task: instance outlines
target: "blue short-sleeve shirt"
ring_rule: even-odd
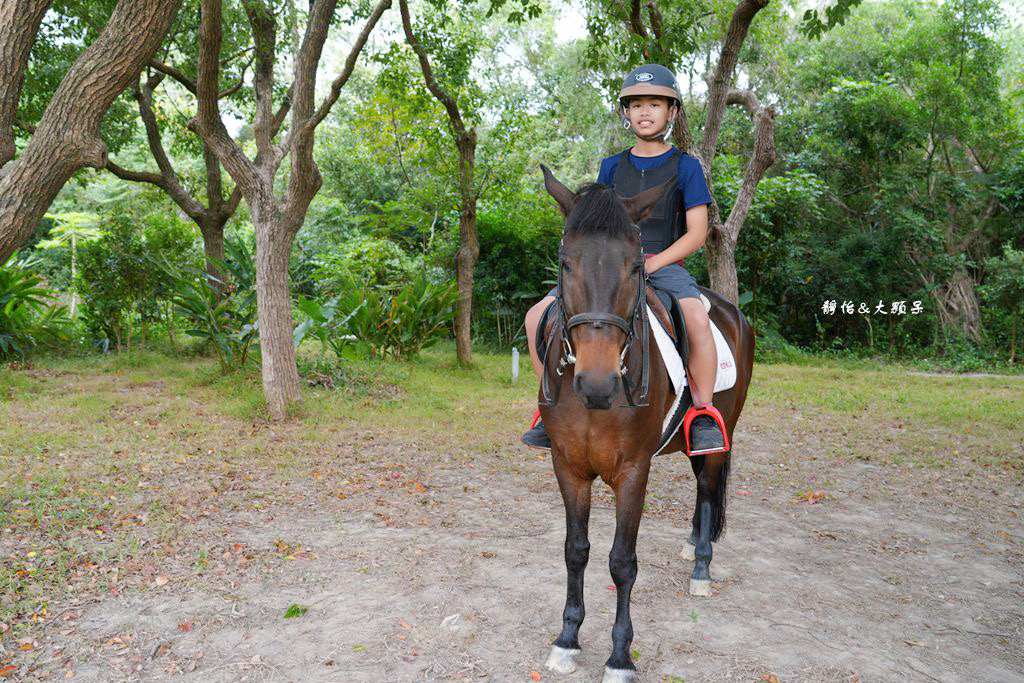
[[[679,155],[677,185],[683,199],[682,203],[683,211],[698,205],[711,203],[711,197],[699,161],[685,152]],[[650,170],[661,166],[668,162],[675,147],[660,155],[655,157],[639,157],[629,151],[629,160],[637,170]],[[597,182],[613,187],[612,181],[621,158],[621,153],[602,160]]]

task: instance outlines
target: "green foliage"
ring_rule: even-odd
[[[177,268],[166,260],[158,265],[169,281],[169,296],[178,314],[184,317],[190,326],[186,334],[207,341],[214,350],[224,373],[241,367],[247,362],[251,348],[258,340],[255,269],[251,253],[240,240],[226,240],[225,245],[227,261],[214,261],[218,271],[230,274],[230,282],[221,282],[195,267]]]
[[[287,609],[284,614],[285,619],[301,617],[305,615],[308,610],[308,607],[293,602]]]
[[[365,306],[365,302],[360,303],[346,315],[339,315],[337,298],[324,303],[299,296],[296,305],[296,310],[307,318],[293,330],[294,343],[297,349],[306,336],[312,336],[321,343],[320,357],[322,361],[328,347],[339,360],[344,357],[345,348],[355,341],[356,337],[348,333],[348,322]]]
[[[985,315],[989,329],[998,333],[1009,350],[1009,361],[1013,363],[1017,350],[1019,337],[1024,336],[1022,326],[1024,319],[1024,250],[1016,250],[1006,243],[1001,257],[991,257],[985,261],[986,281],[979,289],[983,300],[986,304]]]
[[[834,27],[843,25],[854,7],[860,4],[862,0],[835,0],[835,2],[824,7],[825,21],[821,20],[818,9],[814,8],[809,9],[804,12],[798,31],[805,36],[811,39],[818,39]]]
[[[398,359],[410,357],[448,336],[458,292],[453,281],[433,283],[425,273],[420,273],[392,295],[380,288],[363,288],[354,280],[349,280],[336,299],[325,305],[334,308],[329,319],[322,305],[319,314],[331,325],[327,334],[333,336],[332,349],[337,345],[342,351],[349,340],[355,351],[377,358],[388,356]],[[336,325],[328,322],[340,316]]]
[[[550,290],[548,266],[555,261],[562,228],[562,220],[548,194],[541,190],[510,197],[509,201],[483,211],[478,216],[480,255],[474,282],[474,315],[477,322],[477,334],[502,346],[512,344],[521,333],[526,310]]]
[[[134,324],[155,301],[157,284],[160,280],[157,270],[152,266],[144,239],[130,217],[122,215],[105,216],[105,232],[101,238],[80,246],[77,288],[82,296],[82,314],[88,331],[106,347],[113,341],[119,351],[125,346],[130,350]]]
[[[322,291],[331,297],[355,282],[364,288],[375,288],[394,289],[423,267],[395,243],[385,238],[359,237],[340,245],[338,251],[323,255],[313,274]]]
[[[45,288],[42,278],[32,272],[34,266],[33,262],[14,261],[12,256],[5,264],[0,264],[0,360],[15,354],[24,357],[37,347],[49,342],[66,341],[68,337],[66,330],[70,323],[63,307],[54,303],[55,298],[51,292]]]

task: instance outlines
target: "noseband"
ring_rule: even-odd
[[[648,405],[649,373],[649,323],[645,296],[647,275],[642,267],[639,271],[637,281],[637,295],[629,321],[615,314],[606,312],[586,312],[567,317],[564,299],[562,277],[563,270],[562,249],[560,245],[558,280],[558,294],[555,301],[559,314],[553,336],[558,335],[562,351],[555,372],[559,377],[563,376],[566,367],[575,364],[576,358],[570,337],[572,329],[581,325],[592,325],[597,328],[609,324],[622,330],[626,337],[619,359],[620,366],[619,371],[623,384],[623,392],[629,407],[644,407]],[[641,379],[638,397],[634,398],[634,392],[627,375],[626,354],[636,341],[641,342]],[[548,363],[548,354],[555,345],[548,342],[542,362],[544,369],[542,377],[542,405],[553,406],[558,403],[561,386],[561,380],[557,384],[554,396],[550,393]],[[639,228],[634,224],[634,228],[639,234]]]

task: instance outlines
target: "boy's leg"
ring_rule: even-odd
[[[546,296],[528,311],[524,323],[530,356],[536,375],[540,380],[543,370],[536,346],[536,333],[541,317],[548,306],[554,301],[555,297],[551,296]],[[541,421],[535,416],[535,423],[523,436],[521,440],[525,444],[535,448],[546,449],[551,447],[550,440]]]
[[[687,370],[690,389],[694,408],[712,406],[717,367],[717,351],[711,331],[710,322],[701,300],[689,297],[680,300],[687,331],[690,354]],[[726,447],[724,427],[720,427],[714,418],[706,414],[697,414],[689,428],[689,454],[695,454],[723,452]]]
[[[687,297],[680,300],[686,327],[690,354],[687,371],[694,406],[699,408],[706,402],[712,404],[718,359],[708,316],[701,300]]]
[[[541,378],[542,368],[538,353],[536,347],[536,331],[543,313],[547,308],[555,299],[553,296],[546,296],[532,307],[526,315],[524,323],[530,357],[538,380]]]

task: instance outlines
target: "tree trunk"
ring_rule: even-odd
[[[475,130],[471,130],[457,141],[460,160],[460,195],[461,199],[460,224],[460,246],[456,258],[456,276],[459,295],[455,325],[457,358],[460,363],[466,365],[472,363],[472,304],[474,273],[475,265],[479,256],[479,245],[476,222],[476,198],[473,186],[476,140]]]
[[[301,398],[294,343],[288,274],[288,263],[291,246],[291,232],[281,225],[282,218],[277,207],[261,207],[252,213],[256,239],[256,273],[260,348],[262,363],[262,378],[265,398],[270,416],[276,420],[286,416],[288,406]]]
[[[215,262],[225,260],[224,243],[224,226],[228,217],[207,211],[198,222],[203,239],[206,262],[206,273],[216,279],[211,283],[214,288],[223,293],[228,283],[226,278],[227,274],[222,272]]]
[[[954,272],[948,281],[933,292],[942,325],[948,329],[957,329],[974,342],[981,342],[981,325],[980,310],[974,281],[965,270],[961,269]]]
[[[738,280],[735,261],[736,240],[723,229],[717,229],[710,232],[706,253],[709,277],[712,289],[733,303],[738,305]]]
[[[711,288],[736,305],[739,299],[738,282],[735,261],[735,248],[744,223],[755,196],[757,187],[766,169],[774,163],[776,156],[774,144],[774,105],[762,109],[755,96],[750,90],[732,95],[737,98],[741,97],[751,111],[756,124],[753,154],[748,163],[741,186],[727,220],[723,225],[715,202],[709,214],[709,236],[706,244]],[[713,187],[708,165],[704,169],[709,187]]]
[[[33,42],[51,0],[0,0],[0,167],[15,157],[15,147],[13,133],[14,121]]]
[[[102,33],[81,55],[61,82],[21,157],[0,168],[0,262],[4,261],[27,240],[61,188],[74,172],[86,166],[101,168],[107,163],[107,148],[99,136],[100,121],[113,100],[137,79],[142,67],[150,60],[163,39],[178,8],[181,0],[120,0]]]
[[[455,324],[457,358],[461,364],[472,364],[471,322],[474,270],[479,254],[479,244],[476,231],[476,208],[475,201],[464,206],[460,214],[460,246],[456,258],[456,273],[458,293],[457,314]]]

